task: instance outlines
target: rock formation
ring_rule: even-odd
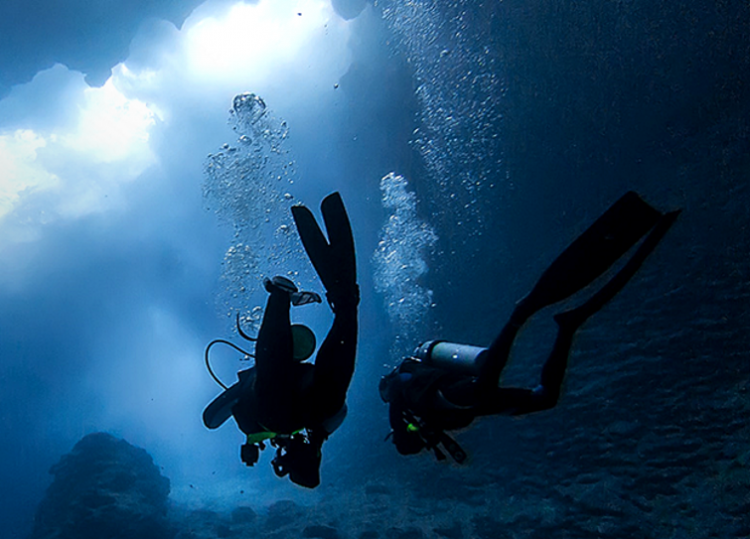
[[[111,435],[99,432],[85,437],[49,471],[55,477],[37,511],[34,526],[30,539],[131,539],[169,539],[172,535],[166,517],[170,482],[160,472],[147,452]]]

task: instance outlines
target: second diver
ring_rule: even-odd
[[[388,403],[393,442],[400,454],[412,454],[431,448],[439,460],[446,458],[440,447],[461,463],[467,455],[445,431],[468,427],[476,417],[497,414],[520,415],[552,408],[558,401],[574,336],[583,323],[618,293],[638,270],[677,218],[679,211],[662,214],[644,201],[633,191],[623,196],[552,262],[528,295],[518,302],[509,320],[488,348],[482,348],[436,341],[426,342],[380,382],[381,397]],[[542,369],[539,385],[534,388],[498,387],[500,376],[507,362],[516,335],[529,318],[542,308],[564,300],[585,288],[627,254],[640,240],[640,245],[608,282],[579,307],[554,315],[558,330],[552,350]]]

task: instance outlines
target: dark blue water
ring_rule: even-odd
[[[416,82],[417,128],[411,142],[418,159],[409,180],[438,240],[426,261],[430,269],[421,279],[435,305],[423,333],[463,342],[488,343],[512,308],[556,253],[625,190],[635,189],[660,209],[683,208],[682,216],[661,246],[621,295],[588,323],[575,345],[564,396],[556,410],[519,420],[487,419],[459,437],[473,456],[469,469],[459,470],[415,459],[397,461],[386,453],[361,463],[359,479],[383,464],[437,515],[448,506],[474,508],[475,518],[456,518],[465,537],[539,536],[718,537],[747,535],[748,433],[744,419],[748,406],[747,303],[748,46],[746,5],[722,4],[488,2],[453,5],[390,6],[385,15]],[[522,334],[506,382],[532,385],[553,334],[543,320]],[[362,455],[378,445],[376,436],[361,445]],[[367,438],[370,420],[358,435]]]
[[[216,469],[236,473],[236,483],[220,483],[221,495],[184,495],[191,488],[175,480],[174,523],[182,537],[237,537],[252,530],[269,536],[373,538],[632,537],[747,537],[750,533],[750,468],[748,319],[750,130],[750,8],[744,2],[440,2],[379,1],[356,19],[352,66],[340,83],[341,101],[325,117],[300,115],[291,126],[271,108],[261,117],[241,106],[229,119],[235,129],[205,162],[205,204],[218,213],[227,248],[215,302],[221,321],[213,326],[230,336],[233,312],[256,320],[260,279],[279,265],[288,265],[301,282],[316,283],[289,225],[288,207],[301,200],[313,207],[329,191],[340,190],[350,211],[358,250],[362,305],[361,341],[346,423],[325,446],[321,488],[311,493],[283,485],[266,468],[247,471],[235,463],[216,462]],[[434,337],[486,346],[549,262],[626,190],[636,190],[659,210],[683,209],[677,224],[623,292],[587,323],[576,341],[562,398],[555,409],[523,418],[487,418],[456,437],[471,456],[465,467],[436,462],[429,454],[402,458],[387,441],[387,412],[377,393],[377,380],[419,341]],[[504,383],[533,386],[554,334],[546,311],[520,336]],[[325,331],[330,318],[300,311],[300,318],[318,331]],[[229,514],[237,503],[258,513],[256,526]],[[218,513],[189,513],[183,500],[212,509]],[[30,508],[43,494],[37,487],[24,503]]]

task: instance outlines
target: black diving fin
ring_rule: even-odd
[[[640,198],[637,193],[630,191],[624,195],[616,202],[556,258],[542,275],[532,290],[519,304],[529,314],[570,297],[584,288],[605,272],[643,237],[662,218],[662,214]]]
[[[255,373],[255,369],[252,368],[238,373],[239,381],[228,388],[212,401],[205,409],[203,413],[203,421],[205,426],[210,429],[216,429],[232,416],[232,409],[246,391],[248,387],[254,383]]]
[[[328,292],[348,291],[356,286],[356,263],[354,243],[349,219],[339,192],[334,192],[323,200],[321,204],[321,210],[329,239],[328,241],[324,235],[310,210],[304,206],[295,206],[291,209],[300,238],[307,254],[323,284]]]
[[[232,408],[239,400],[242,393],[241,382],[237,382],[222,393],[207,406],[203,413],[203,421],[205,426],[210,429],[215,429],[222,425],[228,419],[232,416]]]
[[[640,268],[645,260],[653,251],[674,223],[682,210],[676,210],[662,215],[631,257],[606,284],[582,305],[572,310],[557,314],[554,318],[560,325],[571,324],[576,327],[583,323],[586,319],[600,309],[618,293],[624,287]]]

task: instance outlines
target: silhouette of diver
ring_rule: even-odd
[[[315,346],[313,333],[304,326],[290,324],[290,306],[322,301],[314,292],[300,292],[290,280],[279,276],[263,281],[269,296],[255,347],[255,367],[238,372],[239,381],[227,389],[206,408],[203,414],[204,424],[210,429],[218,428],[231,414],[240,428],[248,437],[241,449],[241,459],[250,467],[257,462],[266,440],[278,450],[272,464],[277,475],[281,477],[288,475],[294,483],[310,488],[316,487],[320,481],[319,470],[322,444],[341,423],[347,412],[345,398],[354,371],[358,326],[359,289],[357,283],[354,244],[349,220],[340,195],[334,192],[322,201],[321,210],[330,241],[326,240],[310,210],[303,206],[293,206],[292,212],[302,243],[326,290],[328,302],[334,314],[333,323],[312,364],[302,362],[310,356]],[[243,333],[240,328],[240,334],[247,339],[254,340]]]
[[[445,431],[468,427],[477,416],[502,414],[521,415],[552,408],[557,404],[574,336],[583,323],[618,293],[638,270],[669,229],[680,212],[660,213],[633,192],[627,192],[562,253],[542,275],[530,293],[517,303],[510,319],[488,349],[434,341],[425,343],[380,381],[380,395],[388,403],[393,442],[400,454],[412,454],[431,448],[439,460],[446,459],[440,445],[460,464],[467,455]],[[580,306],[553,316],[559,329],[552,350],[542,369],[540,384],[534,389],[498,387],[500,376],[508,360],[512,345],[519,330],[531,316],[541,309],[570,297],[590,284],[630,250],[642,237],[643,240],[632,255],[607,283]]]

